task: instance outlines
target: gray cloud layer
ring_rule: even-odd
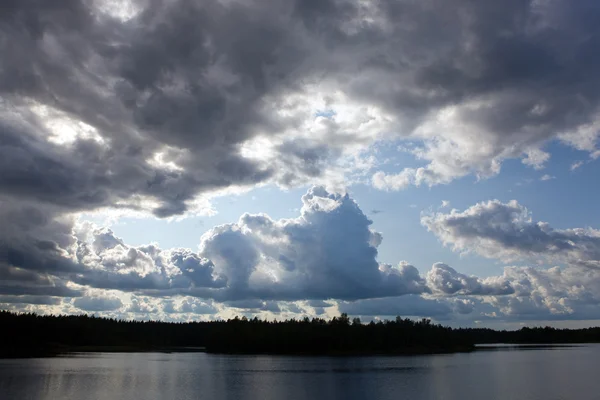
[[[435,263],[427,273],[426,278],[427,284],[433,293],[445,295],[502,295],[513,294],[514,290],[511,285],[509,280],[505,280],[495,277],[484,279],[459,273],[451,267],[442,263]]]
[[[326,176],[337,158],[353,144],[367,144],[387,133],[422,140],[424,145],[411,151],[429,163],[425,168],[404,170],[400,175],[376,175],[375,186],[401,189],[405,184],[442,183],[472,172],[481,175],[496,173],[503,158],[522,157],[526,165],[541,166],[549,157],[539,147],[548,139],[558,137],[580,149],[596,152],[599,101],[596,20],[600,10],[595,1],[485,1],[361,2],[340,0],[304,1],[196,2],[192,1],[138,2],[138,13],[127,19],[117,18],[97,1],[5,1],[0,31],[2,58],[0,66],[0,170],[1,193],[70,210],[118,207],[148,210],[161,217],[185,213],[198,195],[229,187],[243,187],[273,180],[287,186]],[[351,103],[364,120],[347,121],[342,118],[322,118],[309,130],[305,122],[324,110],[310,109],[315,96],[335,114]],[[258,137],[267,141],[270,155],[257,154]],[[374,130],[363,129],[377,119]]]
[[[600,233],[592,229],[555,230],[543,223],[533,223],[525,209],[516,203],[483,202],[463,212],[425,216],[422,222],[445,243],[490,257],[508,260],[539,258],[570,265],[565,274],[550,269],[538,276],[526,268],[494,278],[469,277],[439,263],[423,277],[407,262],[392,266],[376,261],[380,235],[370,229],[370,221],[351,198],[315,187],[304,196],[301,216],[279,221],[264,215],[243,215],[237,223],[212,228],[203,238],[199,251],[127,245],[109,231],[76,222],[76,213],[104,209],[144,213],[167,217],[200,210],[210,196],[269,183],[291,186],[321,181],[337,183],[341,177],[368,171],[378,162],[361,158],[361,151],[378,140],[411,140],[405,147],[426,165],[389,174],[378,172],[371,179],[375,187],[395,190],[411,185],[447,183],[466,174],[493,176],[506,158],[518,158],[534,168],[542,168],[549,157],[542,145],[553,138],[597,157],[600,95],[598,40],[600,7],[596,1],[480,1],[450,0],[360,2],[341,0],[303,1],[132,1],[136,13],[126,15],[97,1],[4,0],[0,20],[0,112],[0,290],[7,304],[18,298],[28,303],[76,300],[81,310],[120,309],[114,298],[85,293],[91,288],[159,297],[183,295],[227,301],[262,300],[255,309],[277,309],[270,301],[333,298],[351,300],[410,294],[428,296],[483,296],[509,302],[548,307],[580,296],[562,286],[573,282],[582,298],[595,299],[585,281],[578,278],[587,267],[598,266]],[[193,299],[164,310],[213,310]],[[553,295],[537,302],[525,281]],[[448,309],[467,311],[471,305],[455,301]],[[136,310],[154,309],[142,303],[130,307]],[[497,307],[512,308],[498,300]]]
[[[502,259],[507,261],[540,259],[557,263],[572,263],[600,267],[600,231],[590,228],[554,229],[547,223],[533,220],[529,211],[514,200],[506,203],[496,200],[477,204],[461,212],[454,210],[449,213],[424,214],[421,218],[422,224],[435,234],[446,245],[452,245],[455,250],[475,252],[485,257]]]

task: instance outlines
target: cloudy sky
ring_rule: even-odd
[[[600,190],[597,184],[600,160],[600,2],[593,0],[284,0],[62,0],[4,0],[0,14],[0,226],[0,309],[46,313],[89,313],[125,319],[203,320],[242,315],[279,318],[349,314],[363,318],[427,317],[449,325],[507,327],[528,325],[586,326],[600,321]]]

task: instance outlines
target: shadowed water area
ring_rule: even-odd
[[[68,400],[199,399],[245,399],[249,400],[280,399],[292,400],[341,398],[348,399],[445,399],[449,400],[482,399],[544,400],[575,399],[599,399],[600,383],[595,373],[600,355],[600,345],[584,346],[531,349],[527,351],[509,348],[453,354],[405,357],[312,357],[215,355],[202,353],[92,353],[53,358],[0,360],[0,392],[5,400],[39,400],[62,399]]]

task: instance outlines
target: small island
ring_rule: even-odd
[[[477,344],[496,343],[530,344],[581,343],[600,342],[600,328],[575,329],[525,328],[515,331],[497,331],[489,329],[465,328],[455,329],[432,323],[429,319],[414,320],[398,317],[392,320],[364,323],[357,318],[351,320],[346,314],[327,320],[320,318],[278,321],[240,318],[219,321],[178,323],[154,321],[126,321],[82,315],[45,316],[33,314],[18,314],[0,311],[0,358],[52,356],[75,352],[107,351],[112,352],[135,352],[156,351],[163,352],[202,351],[212,353],[243,354],[320,355],[340,356],[359,355],[414,355],[473,351]]]

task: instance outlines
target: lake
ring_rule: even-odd
[[[0,400],[131,400],[135,399],[152,400],[174,399],[251,400],[282,399],[288,400],[321,399],[432,399],[463,400],[468,399],[505,400],[600,399],[600,379],[596,376],[600,358],[600,345],[588,345],[568,348],[524,350],[504,349],[457,354],[407,357],[310,357],[214,355],[201,353],[94,353],[55,358],[0,360]]]

